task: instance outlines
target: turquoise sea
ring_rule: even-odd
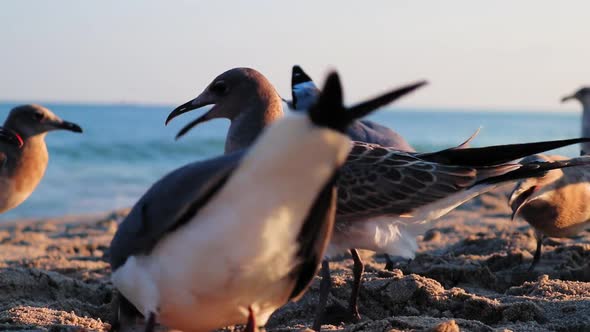
[[[229,122],[225,120],[215,120],[196,127],[187,135],[178,141],[173,138],[182,126],[202,112],[198,110],[177,118],[168,126],[164,126],[164,119],[175,106],[96,105],[53,104],[43,104],[64,119],[75,122],[83,127],[84,131],[82,135],[69,132],[51,132],[47,137],[50,160],[46,174],[38,188],[24,204],[0,216],[0,221],[23,218],[53,217],[68,214],[84,214],[101,212],[130,206],[159,178],[168,172],[186,163],[222,153],[225,135]],[[381,111],[370,118],[397,130],[419,151],[429,151],[459,144],[481,126],[482,130],[471,146],[478,146],[543,140],[573,138],[580,135],[580,114],[568,112],[494,111],[476,109],[456,111],[437,109],[393,109]],[[0,103],[0,117],[4,119],[8,111],[17,103]],[[580,148],[576,146],[558,150],[561,154],[576,156]]]

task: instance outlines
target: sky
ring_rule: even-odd
[[[46,1],[9,0],[0,2],[0,101],[178,104],[195,97],[219,74],[234,67],[245,66],[257,69],[267,77],[282,95],[290,96],[290,73],[292,64],[299,64],[319,83],[330,69],[337,69],[341,75],[347,102],[351,103],[402,84],[420,79],[427,79],[431,85],[403,100],[400,105],[416,107],[508,109],[531,110],[576,110],[581,107],[576,103],[561,105],[558,99],[585,84],[590,85],[590,19],[590,1],[499,0],[495,1],[465,0],[433,1],[417,0],[350,1],[335,0],[259,1],[104,0],[100,1],[58,0]]]

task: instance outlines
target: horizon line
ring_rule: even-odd
[[[523,113],[573,113],[583,111],[580,109],[573,109],[570,107],[558,109],[558,105],[554,110],[544,107],[494,106],[438,106],[414,104],[415,105],[394,106],[384,107],[389,111],[394,107],[402,110],[423,111],[461,112],[468,112],[476,110],[481,112],[490,113],[522,112]],[[18,100],[4,100],[0,99],[0,105],[14,104],[18,105],[25,104],[56,105],[79,106],[99,106],[114,107],[119,106],[155,108],[158,107],[165,107],[174,108],[179,105],[171,103],[128,101],[67,101],[47,100],[43,101],[39,100],[28,101]]]

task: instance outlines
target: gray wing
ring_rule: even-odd
[[[380,216],[389,214],[400,215],[410,213],[416,208],[438,200],[465,189],[475,184],[478,179],[477,169],[463,166],[439,164],[422,160],[412,154],[365,143],[356,142],[345,164],[341,169],[341,176],[338,183],[338,205],[337,216],[338,220],[347,220]]]
[[[359,141],[389,147],[403,151],[415,151],[411,146],[401,135],[389,128],[369,120],[357,120],[347,130],[347,135],[354,141]]]
[[[170,173],[154,184],[135,205],[129,214],[120,225],[111,243],[110,252],[110,259],[113,271],[124,264],[128,257],[133,255],[150,252],[163,235],[174,230],[189,220],[214,195],[232,173],[239,163],[245,152],[244,150],[216,158],[189,164]]]

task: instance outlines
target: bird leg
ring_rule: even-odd
[[[248,307],[248,312],[249,312],[247,324],[245,328],[244,332],[256,332],[256,322],[253,310],[251,306]]]
[[[356,322],[360,320],[360,315],[358,311],[358,306],[357,302],[358,300],[361,282],[362,275],[364,271],[364,265],[356,249],[350,249],[351,254],[354,262],[353,269],[353,274],[354,278],[350,301],[349,302],[349,312],[350,318],[352,322]]]
[[[153,332],[155,329],[155,314],[152,312],[150,312],[149,316],[146,322],[145,330],[143,331],[148,332]]]
[[[329,263],[327,260],[323,260],[321,268],[321,274],[322,278],[320,284],[320,294],[319,301],[318,305],[316,309],[316,314],[312,328],[314,330],[319,332],[324,318],[326,306],[331,286],[331,281]]]
[[[112,304],[112,309],[115,316],[111,325],[111,331],[119,331],[123,332],[134,331],[140,331],[146,322],[146,319],[142,317],[141,313],[120,293],[117,291],[114,295],[114,300]]]
[[[542,244],[544,237],[545,236],[541,234],[537,234],[537,245],[533,260],[528,270],[530,272],[532,272],[540,260],[541,256],[542,248]]]
[[[385,259],[386,261],[385,270],[389,271],[393,271],[394,267],[394,263],[390,256],[388,254],[384,254]]]

